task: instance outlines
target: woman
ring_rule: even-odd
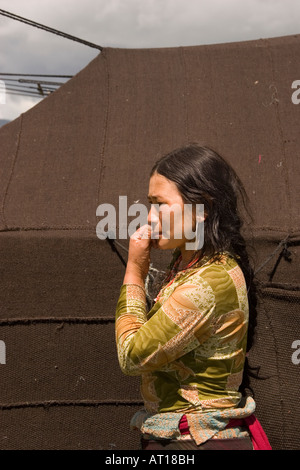
[[[244,394],[246,353],[251,347],[256,315],[256,301],[253,275],[241,231],[242,223],[238,209],[238,198],[246,196],[241,182],[229,164],[213,150],[191,143],[166,155],[155,164],[150,175],[148,199],[151,204],[147,224],[137,230],[130,240],[127,266],[116,310],[116,341],[120,366],[125,375],[141,375],[141,391],[146,408],[132,417],[131,428],[141,430],[142,449],[236,449],[271,448],[254,414],[255,406],[254,398]],[[146,307],[145,281],[149,268],[151,248],[173,251],[173,256],[168,274],[149,312]],[[185,235],[185,205],[204,204],[204,241],[202,245],[188,248],[190,240]],[[195,233],[198,223],[195,209],[190,222]],[[169,230],[164,230],[165,218],[169,219]],[[182,220],[175,215],[181,208]],[[183,235],[178,239],[178,228]]]

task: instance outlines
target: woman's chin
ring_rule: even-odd
[[[168,239],[164,238],[161,237],[161,235],[159,239],[154,239],[152,242],[153,249],[154,248],[162,250],[172,249],[174,248],[172,243],[173,242]]]

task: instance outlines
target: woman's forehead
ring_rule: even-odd
[[[151,177],[149,183],[149,187],[148,198],[156,199],[161,197],[168,198],[177,196],[181,196],[174,182],[161,175],[155,172]]]

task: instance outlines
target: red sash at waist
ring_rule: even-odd
[[[245,418],[239,419],[230,419],[229,423],[227,424],[226,428],[230,428],[240,426],[244,426],[248,428],[254,450],[273,450],[266,435],[258,419],[253,415],[250,416]],[[189,434],[189,428],[187,419],[186,415],[183,415],[180,421],[179,426],[180,432],[182,435]]]

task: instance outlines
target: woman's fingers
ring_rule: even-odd
[[[128,255],[127,270],[134,274],[139,275],[144,279],[149,269],[150,260],[151,240],[151,226],[146,225],[139,228],[130,238],[129,252]]]
[[[146,224],[138,229],[132,236],[131,238],[138,240],[145,239],[150,239],[151,237],[151,226]]]

